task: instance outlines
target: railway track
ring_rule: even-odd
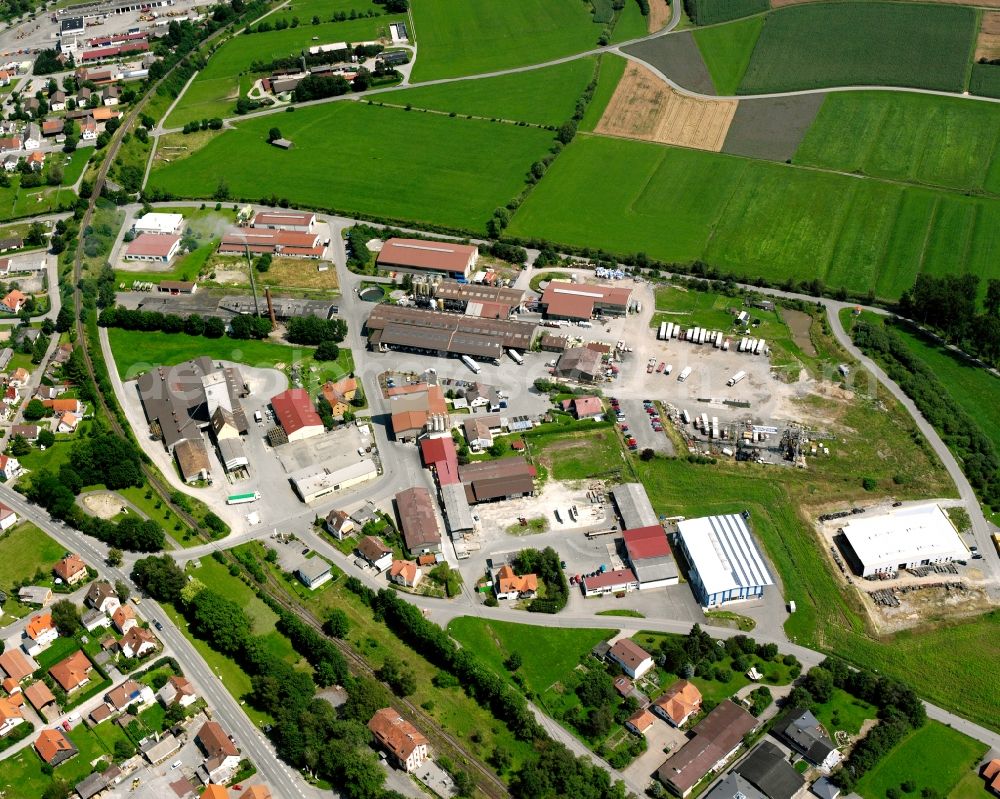
[[[420,727],[437,751],[448,754],[456,764],[461,763],[471,771],[479,789],[490,799],[510,799],[510,794],[505,784],[486,766],[459,741],[440,727],[439,723],[418,705],[403,697],[395,697],[396,701]],[[345,642],[328,636],[323,632],[321,623],[310,613],[295,602],[287,598],[285,590],[270,573],[267,582],[269,596],[308,625],[333,641],[355,671],[363,674],[381,683],[372,667]]]

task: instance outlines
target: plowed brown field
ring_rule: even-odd
[[[671,16],[671,10],[666,0],[649,0],[648,30],[651,34],[664,28],[669,21]]]
[[[1000,11],[994,12],[990,11],[983,14],[975,55],[977,61],[981,58],[995,59],[1000,58]]]

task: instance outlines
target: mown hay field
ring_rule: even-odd
[[[299,206],[411,220],[481,231],[495,208],[504,205],[522,189],[528,167],[547,153],[554,135],[548,130],[365,105],[346,101],[298,109],[295,113],[249,119],[217,135],[201,149],[181,161],[153,169],[149,184],[179,197],[212,198],[222,185],[233,198],[259,199],[275,195]],[[270,127],[278,125],[283,136],[293,141],[294,147],[287,151],[270,146],[266,140]]]
[[[967,7],[889,2],[855,2],[795,6],[775,10],[768,15],[740,87],[740,93],[751,94],[850,85],[893,85],[962,92],[977,33],[977,11]]]
[[[903,181],[1000,195],[1000,104],[905,93],[873,92],[829,94],[793,159],[797,163]]]
[[[831,287],[896,299],[920,271],[941,274],[969,271],[987,277],[1000,277],[1000,200],[747,159],[619,139],[583,135],[564,151],[516,214],[510,228],[511,234],[604,249],[618,253],[642,252],[665,261],[689,262],[698,259],[745,278],[761,277],[777,282],[818,278]],[[592,192],[593,185],[602,185],[601,193]]]

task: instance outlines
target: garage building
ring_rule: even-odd
[[[851,520],[842,527],[847,544],[845,553],[853,568],[862,576],[895,572],[901,569],[944,563],[969,557],[969,552],[947,515],[939,505],[931,503],[917,506],[898,508],[876,516]]]
[[[774,584],[763,556],[742,515],[731,514],[685,520],[678,523],[678,544],[689,565],[689,579],[695,596],[704,607],[715,607],[728,602],[755,599],[763,596],[764,588]]]

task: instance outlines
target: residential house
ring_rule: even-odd
[[[655,723],[655,717],[646,708],[641,708],[625,721],[625,727],[631,732],[637,735],[644,736],[647,731]]]
[[[366,536],[360,540],[357,550],[361,557],[371,566],[379,572],[383,571],[391,565],[393,558],[393,552],[379,539],[373,536]]]
[[[348,535],[352,533],[357,529],[354,520],[344,511],[340,510],[332,510],[326,517],[324,526],[328,533],[339,540],[343,540]]]
[[[330,564],[321,557],[317,556],[312,558],[304,558],[295,570],[295,574],[304,585],[312,590],[318,587],[331,579],[332,575]]]
[[[378,743],[390,756],[394,763],[407,772],[414,772],[428,756],[428,739],[392,708],[384,708],[377,711],[369,722],[368,727]]]
[[[120,601],[116,592],[112,585],[106,581],[97,581],[90,586],[85,597],[85,601],[87,605],[108,615],[112,614],[120,605]]]
[[[137,625],[132,627],[126,632],[118,643],[123,655],[128,658],[137,658],[142,657],[154,651],[157,646],[157,638],[147,629]]]
[[[9,649],[0,654],[0,670],[5,678],[11,679],[18,683],[32,674],[35,669],[34,665],[30,662],[20,650],[16,649]]]
[[[11,702],[9,698],[0,697],[0,738],[11,732],[17,726],[25,721],[18,706]]]
[[[120,88],[115,85],[110,85],[105,87],[102,93],[102,97],[103,105],[107,107],[118,105],[120,100]]]
[[[120,712],[134,704],[141,709],[147,707],[155,702],[155,696],[151,688],[132,679],[127,679],[121,684],[107,692],[104,697],[106,703],[115,711]]]
[[[609,659],[618,664],[627,675],[634,680],[642,676],[655,666],[651,656],[637,644],[627,638],[621,638],[610,649],[608,655]]]
[[[538,579],[536,574],[529,574],[518,576],[510,565],[505,564],[496,571],[494,586],[497,599],[511,599],[532,598],[537,595],[538,587]]]
[[[18,519],[16,512],[12,509],[0,502],[0,531],[7,530],[15,524],[17,523]]]
[[[83,626],[88,632],[92,632],[96,629],[107,625],[108,621],[107,615],[101,611],[93,608],[89,608],[81,615],[81,622]]]
[[[463,421],[463,430],[470,449],[473,451],[479,451],[487,449],[492,445],[494,440],[489,425],[483,417],[470,416]]]
[[[42,135],[46,137],[53,136],[63,133],[65,122],[62,118],[44,120],[42,124]]]
[[[422,572],[419,566],[415,561],[398,559],[392,562],[388,572],[388,577],[389,581],[408,588],[414,588],[420,581],[422,577]]]
[[[54,768],[77,754],[79,750],[63,733],[59,728],[43,730],[34,743],[34,747],[44,763]]]
[[[96,140],[98,136],[97,127],[97,123],[91,115],[81,120],[80,125],[81,139],[85,141]]]
[[[6,480],[10,480],[18,476],[22,473],[22,468],[16,457],[4,455],[0,455],[0,475]]]
[[[66,109],[66,95],[64,91],[58,90],[49,95],[49,109],[54,112],[63,111]]]
[[[87,576],[87,568],[86,564],[78,554],[73,553],[59,560],[53,567],[53,571],[56,576],[68,585],[73,586],[85,580]]]
[[[187,707],[197,701],[197,695],[190,681],[183,677],[173,676],[162,686],[157,696],[166,708],[175,703],[183,707]]]
[[[79,424],[80,420],[77,416],[71,413],[64,413],[59,419],[56,429],[56,433],[70,433],[75,432]]]
[[[120,633],[124,634],[134,627],[138,625],[135,613],[129,605],[120,605],[117,609],[113,611],[111,617],[113,625]]]
[[[26,128],[23,146],[25,150],[36,150],[42,145],[42,137],[39,125],[32,121]]]
[[[757,789],[769,799],[796,799],[806,792],[806,784],[802,775],[793,768],[785,754],[778,746],[769,741],[762,741],[733,770]]]
[[[12,314],[18,314],[21,310],[27,301],[28,297],[18,289],[12,289],[0,302],[0,310]]]
[[[843,757],[832,740],[828,737],[816,717],[808,709],[797,707],[789,710],[778,719],[771,731],[773,735],[820,769],[829,770],[838,764]]]
[[[214,784],[210,784],[205,787],[204,792],[200,795],[200,799],[230,799],[230,795],[228,789],[222,785]]]
[[[93,666],[89,659],[82,650],[78,650],[50,668],[49,672],[52,677],[63,689],[68,694],[90,683]]]
[[[47,715],[49,710],[55,710],[55,696],[46,684],[41,680],[36,680],[26,687],[23,692],[26,699],[38,712]]]
[[[22,647],[28,655],[33,657],[48,647],[58,636],[58,631],[53,623],[51,613],[43,613],[31,617],[24,628]]]
[[[196,743],[205,754],[206,759],[198,771],[199,775],[207,777],[203,782],[226,783],[238,766],[240,761],[239,750],[218,722],[212,721],[206,721],[199,730],[195,738]]]
[[[12,372],[8,381],[8,385],[16,388],[20,388],[26,386],[30,378],[30,372],[26,369],[22,367],[19,367]],[[23,306],[23,302],[18,306],[19,307]],[[21,295],[22,299],[25,295]],[[6,303],[6,298],[3,302]]]
[[[579,420],[591,419],[594,420],[600,420],[604,418],[604,409],[601,400],[595,396],[586,396],[564,401],[563,406],[564,410],[572,411],[573,415]]]
[[[20,395],[17,388],[9,384],[4,390],[2,401],[6,407],[11,408],[16,405],[20,400]]]
[[[345,412],[349,410],[351,401],[357,393],[357,380],[352,377],[345,377],[339,381],[325,383],[322,388],[322,393],[324,397],[331,406],[332,414],[335,419],[342,419]]]
[[[80,400],[72,398],[66,398],[62,399],[57,398],[53,399],[47,399],[42,401],[44,406],[55,414],[71,413],[77,416],[82,416],[84,408],[83,404]]]
[[[6,70],[0,70],[0,86],[6,86],[10,85],[13,76],[12,73]]]
[[[46,156],[45,153],[34,150],[26,157],[26,162],[31,169],[36,172],[39,172],[43,169]]]
[[[991,793],[1000,796],[1000,758],[994,758],[984,765],[981,771],[981,776],[984,778],[986,786]]]
[[[5,136],[0,138],[0,153],[13,153],[21,150],[22,142],[20,138],[15,136]],[[15,170],[17,165],[17,160],[15,156],[11,156],[13,160]],[[8,161],[5,158],[5,169]],[[8,169],[8,171],[13,171],[13,169]]]
[[[676,727],[681,727],[686,721],[699,712],[702,701],[702,696],[698,688],[693,683],[683,679],[675,682],[659,697],[653,703],[652,708],[653,712],[660,716],[669,723]]]

